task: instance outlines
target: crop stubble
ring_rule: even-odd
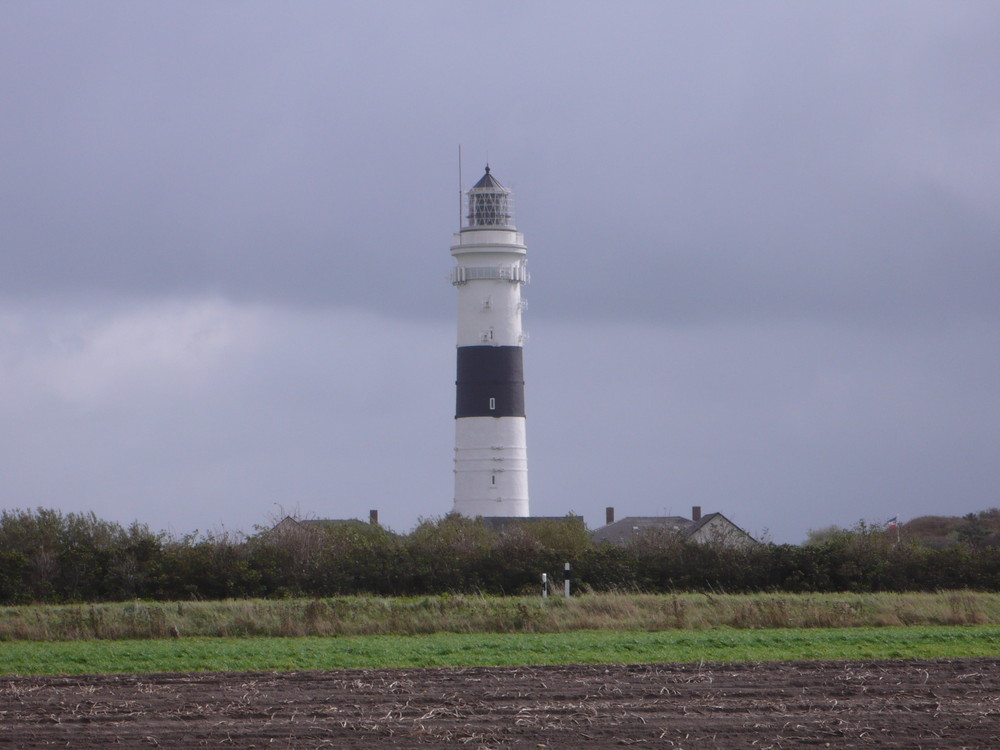
[[[0,680],[0,745],[19,747],[55,745],[88,748],[117,744],[128,747],[184,747],[231,746],[247,748],[502,747],[536,748],[650,746],[681,748],[737,748],[822,747],[945,748],[1000,747],[1000,659],[675,665],[671,664],[501,668],[452,668],[276,673],[213,673],[128,676],[10,677]]]

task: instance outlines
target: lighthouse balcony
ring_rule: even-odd
[[[475,280],[503,280],[515,283],[526,283],[529,279],[528,271],[522,263],[514,265],[476,266],[458,266],[452,269],[451,281],[453,285],[458,285]]]

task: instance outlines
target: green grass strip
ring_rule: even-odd
[[[510,666],[585,663],[638,663],[720,661],[749,661],[1000,657],[1000,625],[956,627],[938,626],[868,628],[619,632],[600,631],[540,634],[440,634],[417,636],[368,636],[325,638],[186,638],[174,640],[41,642],[0,643],[0,674],[71,674],[221,671],[288,671],[316,669],[453,666]]]

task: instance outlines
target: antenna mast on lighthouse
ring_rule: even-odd
[[[521,286],[528,280],[523,235],[514,227],[512,192],[497,181],[487,164],[483,177],[467,192],[468,210],[465,226],[455,235],[451,253],[457,262],[451,276],[458,293],[457,377],[454,511],[469,517],[483,516],[518,517],[529,516],[524,395],[522,310]]]

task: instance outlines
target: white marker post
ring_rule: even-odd
[[[542,597],[547,599],[548,594],[548,590],[547,573],[541,573],[542,587]]]
[[[564,566],[564,594],[567,599],[571,596],[571,567],[569,562],[566,562]]]

